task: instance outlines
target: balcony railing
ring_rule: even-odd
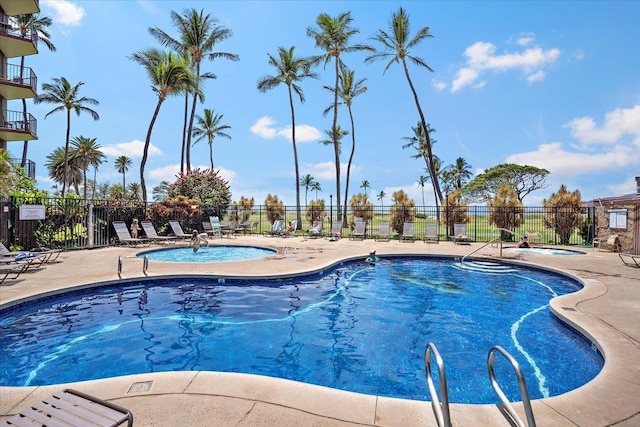
[[[21,111],[5,111],[2,118],[2,122],[0,122],[0,137],[6,141],[27,140],[37,139],[37,120],[29,113],[25,113]]]
[[[37,76],[30,67],[24,67],[21,69],[20,65],[10,64],[4,64],[0,71],[0,95],[6,99],[22,99],[37,97]]]
[[[24,166],[24,171],[30,178],[35,179],[36,165],[34,161],[30,160],[26,160],[26,162]],[[14,166],[21,166],[21,159],[12,159],[14,158],[10,159],[10,163]]]
[[[9,39],[2,43],[1,48],[6,57],[13,57],[30,55],[37,53],[38,34],[35,28],[32,24],[27,28],[22,28],[17,25],[16,19],[10,16],[0,13],[0,36],[5,35]],[[27,46],[23,45],[27,42]]]

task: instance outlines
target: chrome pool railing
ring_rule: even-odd
[[[448,391],[444,364],[440,355],[434,343],[430,342],[426,348],[424,357],[425,361],[426,377],[431,398],[432,407],[439,427],[451,427],[451,421],[449,407]],[[431,359],[433,354],[438,371],[441,397],[443,403],[441,403],[432,378]]]

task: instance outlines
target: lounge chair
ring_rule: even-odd
[[[170,221],[169,222],[170,226],[175,237],[179,239],[191,239],[192,235],[184,232],[178,220],[172,220]]]
[[[628,254],[622,253],[618,254],[623,263],[628,266],[636,267],[640,268],[640,255]]]
[[[271,236],[277,236],[281,234],[283,229],[283,220],[275,220],[270,230],[264,233],[265,234]]]
[[[365,240],[366,224],[364,221],[356,221],[355,224],[354,230],[351,236],[351,240]]]
[[[27,263],[13,262],[10,263],[5,261],[0,264],[0,285],[7,279],[17,279],[21,274],[27,270],[29,266]],[[14,275],[13,277],[9,277],[9,275]]]
[[[140,244],[145,245],[150,245],[150,239],[144,238],[132,238],[129,230],[126,225],[124,221],[114,221],[112,224],[117,236],[118,240],[120,244],[131,245],[135,246]]]
[[[296,235],[298,221],[297,220],[293,220],[292,222],[291,220],[291,227],[293,228],[290,232],[288,229],[289,227],[281,233],[281,236],[284,237],[295,237],[295,233]]]
[[[50,255],[45,254],[40,254],[36,252],[26,251],[11,251],[4,246],[4,244],[0,242],[0,261],[4,264],[20,263],[26,265],[25,270],[31,267],[39,267],[47,261]]]
[[[454,223],[454,234],[455,235],[451,236],[455,244],[464,244],[468,245],[471,244],[471,239],[466,233],[466,224],[462,223]]]
[[[342,221],[333,221],[330,233],[329,241],[334,241],[340,239],[342,236]]]
[[[390,237],[390,224],[387,222],[381,222],[379,225],[379,229],[376,241],[389,241]]]
[[[62,249],[50,249],[46,247],[39,247],[37,248],[33,248],[28,252],[32,253],[46,256],[44,263],[55,262],[63,251]]]
[[[149,221],[141,221],[141,225],[147,239],[149,239],[153,242],[160,243],[175,243],[177,239],[175,236],[162,236],[158,235],[156,230],[153,224]]]
[[[312,228],[308,231],[310,239],[311,238],[316,238],[321,236],[322,235],[323,223],[322,221],[314,221]]]
[[[219,217],[215,216],[211,216],[209,217],[209,221],[211,228],[211,233],[212,237],[222,237],[222,228],[221,223]],[[210,232],[206,229],[205,230],[206,232]]]
[[[414,223],[412,222],[405,222],[403,225],[403,231],[401,236],[400,237],[400,242],[409,241],[413,242],[415,241],[414,228]]]
[[[133,427],[133,414],[127,409],[96,397],[70,389],[66,389],[31,405],[26,409],[5,421],[6,425],[27,426],[90,426],[118,426],[126,422],[128,427]]]
[[[618,234],[608,236],[599,238],[593,238],[593,249],[595,250],[597,246],[599,251],[604,250],[614,252],[620,252],[621,246]]]
[[[427,243],[432,242],[439,243],[439,237],[437,229],[437,224],[435,223],[427,223],[426,225],[424,238],[424,242]]]

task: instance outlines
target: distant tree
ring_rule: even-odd
[[[361,183],[360,188],[363,188],[364,193],[367,194],[368,194],[368,189],[372,187],[371,186],[368,180],[363,180]]]
[[[59,147],[47,156],[47,161],[45,164],[49,172],[49,177],[57,183],[62,184],[63,188],[67,186],[75,188],[77,194],[79,194],[79,186],[82,181],[82,171],[78,164],[78,162],[71,158],[67,161],[64,148]]]
[[[283,202],[279,200],[278,196],[274,195],[268,194],[264,202],[264,207],[266,212],[267,218],[270,223],[274,223],[276,220],[280,220],[284,219],[285,210]]]
[[[546,169],[538,168],[534,166],[511,164],[500,164],[489,169],[478,175],[463,188],[464,193],[470,200],[477,201],[487,201],[493,198],[503,184],[510,185],[515,191],[520,202],[523,202],[524,197],[535,190],[542,189],[547,187],[546,178],[549,173]]]
[[[219,176],[219,171],[214,171],[210,169],[201,170],[199,169],[193,169],[187,174],[179,174],[175,182],[169,185],[167,194],[170,198],[174,198],[178,196],[184,196],[195,201],[201,205],[210,205],[216,207],[216,216],[222,217],[221,213],[226,212],[231,202],[231,194],[228,181]]]
[[[204,116],[196,116],[197,126],[193,128],[193,136],[198,138],[193,141],[194,145],[201,140],[206,137],[209,145],[210,163],[212,171],[214,169],[213,152],[213,142],[215,137],[221,137],[231,139],[231,136],[224,132],[226,130],[231,128],[230,126],[221,124],[220,122],[224,115],[214,114],[214,110],[204,109]]]
[[[421,175],[418,180],[417,183],[420,188],[421,188],[422,200],[422,205],[425,206],[424,187],[427,182],[428,182],[428,178],[422,175]]]
[[[254,198],[249,199],[241,196],[240,200],[236,202],[232,202],[230,210],[230,220],[239,223],[249,221],[251,217],[253,212],[254,203]]]
[[[397,13],[393,13],[389,26],[389,32],[380,29],[372,38],[382,46],[382,50],[377,50],[374,54],[366,58],[364,62],[370,62],[381,59],[388,59],[384,72],[394,63],[402,64],[404,73],[414,98],[422,127],[425,131],[425,149],[427,154],[428,164],[427,168],[434,188],[436,199],[441,202],[443,198],[435,170],[433,150],[428,127],[417,93],[410,76],[407,64],[407,58],[413,63],[430,71],[434,70],[421,58],[410,54],[411,49],[425,39],[434,37],[429,33],[429,27],[421,27],[414,36],[410,38],[410,27],[409,16],[401,6]]]
[[[316,192],[316,203],[318,200],[318,192],[322,192],[321,185],[318,181],[314,181],[311,186],[311,190]]]
[[[124,155],[122,155],[115,159],[114,165],[116,170],[123,175],[122,189],[126,188],[126,178],[125,180],[126,173],[131,166],[132,162],[130,158]]]
[[[139,183],[134,182],[129,184],[126,192],[129,199],[133,201],[138,202],[142,201],[142,192],[141,187]]]
[[[495,197],[489,201],[488,205],[489,209],[489,223],[494,225],[498,228],[515,231],[515,229],[521,225],[522,221],[522,215],[524,211],[522,204],[518,199],[515,190],[506,184],[500,187]],[[500,230],[501,239],[504,241],[509,241],[513,240],[513,234],[503,230]]]
[[[454,225],[457,223],[466,223],[469,221],[468,206],[462,195],[462,190],[455,190],[447,194],[446,202],[443,207],[445,214],[441,219],[441,223],[445,224],[447,228],[447,235],[450,236],[454,234]]]
[[[84,83],[80,82],[73,86],[63,77],[53,79],[53,84],[45,82],[42,86],[42,93],[34,99],[34,103],[38,104],[43,103],[58,105],[54,109],[50,111],[45,115],[45,119],[50,115],[57,112],[66,110],[67,115],[66,132],[64,155],[64,177],[62,183],[63,185],[61,194],[63,198],[65,194],[67,180],[66,176],[68,172],[69,152],[71,121],[71,113],[72,109],[78,116],[82,112],[86,112],[95,120],[99,120],[99,114],[86,105],[99,105],[98,101],[92,98],[83,97],[79,97],[79,92],[80,88]]]
[[[333,60],[335,71],[333,120],[331,129],[334,131],[331,133],[335,159],[336,179],[336,191],[337,213],[338,221],[342,219],[341,209],[340,170],[340,155],[341,151],[339,135],[338,114],[339,79],[340,74],[341,54],[366,51],[373,52],[373,48],[364,44],[350,44],[351,38],[360,32],[351,25],[353,21],[350,12],[344,12],[336,17],[332,17],[325,13],[320,14],[316,20],[317,27],[307,27],[307,35],[315,41],[315,45],[326,53],[320,57],[326,65]]]
[[[463,188],[467,181],[472,175],[471,169],[471,165],[467,163],[465,159],[461,157],[458,157],[455,163],[448,166],[448,168],[451,174],[455,190],[460,190]]]
[[[296,131],[295,112],[293,100],[293,92],[295,92],[301,103],[305,102],[304,94],[299,84],[303,79],[310,78],[318,78],[317,74],[311,71],[311,67],[318,61],[311,58],[305,58],[295,57],[295,47],[293,46],[288,49],[281,47],[278,48],[278,54],[277,58],[268,53],[269,64],[277,70],[276,74],[262,77],[257,83],[257,87],[260,92],[265,92],[281,85],[285,85],[287,89],[292,122],[291,133],[294,162],[296,194],[296,216],[299,227],[301,224],[300,189],[300,182],[298,156],[296,141]]]
[[[427,132],[423,127],[421,122],[419,121],[415,127],[412,127],[413,135],[406,137],[402,137],[402,139],[407,141],[409,141],[402,146],[403,149],[414,148],[417,152],[410,157],[417,159],[423,159],[425,162],[425,170],[429,176],[424,177],[424,183],[421,184],[424,193],[424,184],[430,181],[432,176],[436,176],[436,179],[441,179],[442,176],[441,163],[440,159],[434,154],[431,155],[433,163],[433,174],[431,173],[430,168],[431,160],[429,156],[429,147],[433,147],[437,141],[431,137],[427,141],[427,134],[431,135],[437,131],[427,124]],[[440,201],[436,195],[435,199],[436,211],[439,212]],[[424,194],[423,196],[423,206],[424,204]]]
[[[352,216],[351,220],[349,222],[349,227],[351,230],[355,229],[355,218],[360,218],[367,224],[373,217],[373,204],[369,202],[367,194],[354,194],[351,199],[349,203],[351,208]],[[366,231],[366,224],[365,229]]]
[[[133,54],[130,58],[144,67],[150,79],[153,92],[157,94],[158,100],[147,131],[143,152],[140,165],[140,182],[143,194],[143,202],[146,203],[147,199],[147,194],[144,174],[153,128],[161,107],[166,98],[170,96],[176,96],[194,86],[194,77],[190,71],[190,66],[188,60],[181,56],[170,53],[163,52],[157,49],[147,49]]]
[[[305,206],[309,205],[308,204],[307,195],[308,197],[308,192],[310,188],[314,184],[314,180],[312,176],[308,174],[301,178],[300,179],[300,186],[301,186],[305,188]]]
[[[169,185],[170,185],[168,181],[163,180],[160,184],[154,187],[152,191],[153,199],[155,202],[159,202],[167,197]]]
[[[313,221],[322,221],[325,215],[326,215],[325,206],[324,200],[318,200],[314,201],[311,201],[307,208],[305,215],[310,224],[313,224]]]
[[[383,207],[383,204],[384,198],[386,195],[386,194],[382,189],[379,194],[378,192],[377,198],[381,203],[381,207]]]
[[[545,226],[554,230],[560,238],[560,243],[567,246],[570,242],[570,238],[576,228],[580,226],[582,219],[583,204],[581,200],[581,195],[579,191],[569,192],[564,184],[559,187],[558,193],[553,193],[548,200],[543,200],[543,205],[545,209],[545,219],[544,217]]]
[[[413,222],[415,218],[416,209],[414,200],[410,199],[406,193],[402,190],[399,190],[393,193],[392,198],[393,204],[390,209],[390,227],[398,233],[402,233],[405,222]]]
[[[82,170],[83,176],[83,198],[87,201],[87,170],[89,166],[94,166],[94,184],[95,182],[95,174],[99,165],[101,164],[106,157],[101,150],[101,145],[96,142],[96,138],[87,138],[83,136],[75,137],[71,140],[72,147],[72,156]]]

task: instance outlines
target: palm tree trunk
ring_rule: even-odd
[[[188,105],[189,93],[185,93],[185,98],[184,110],[183,129],[182,139],[181,152],[181,165],[180,170],[181,174],[184,173],[186,142],[187,121],[188,115]]]
[[[332,131],[334,146],[335,163],[336,173],[336,191],[337,213],[337,219],[338,221],[342,220],[340,190],[340,149],[337,132],[336,133],[338,116],[338,100],[339,78],[339,56],[335,56],[334,60],[335,64],[335,75],[334,98],[334,106],[333,110],[334,114]]]
[[[299,170],[297,149],[295,135],[295,116],[293,100],[292,95],[291,88],[292,87],[288,86],[288,91],[291,111],[292,129],[292,143],[294,158],[295,175],[296,197],[296,211],[297,227],[300,228],[301,226],[301,214],[300,197]]]
[[[406,77],[413,95],[415,103],[419,113],[421,121],[425,134],[428,158],[428,169],[436,197],[442,203],[442,195],[439,183],[438,178],[435,174],[435,167],[433,159],[432,148],[430,137],[425,118],[418,99],[417,93],[410,77],[408,68],[404,59],[403,60],[403,65]]]
[[[186,168],[188,174],[191,169],[190,155],[191,141],[191,136],[196,108],[197,96],[194,92],[188,128],[187,127],[187,132],[186,139],[187,137],[186,146]]]
[[[64,198],[65,196],[68,172],[68,157],[70,137],[70,114],[71,110],[67,108],[67,127],[66,132],[65,153],[63,177],[62,197]]]
[[[153,127],[157,118],[162,103],[164,99],[159,96],[158,102],[148,129],[140,165],[140,180],[142,193],[143,203],[146,204],[147,202],[147,195],[146,186],[144,178],[144,170],[148,155],[148,151]],[[124,181],[124,173],[123,175],[123,183]]]
[[[348,195],[350,176],[350,170],[355,150],[355,127],[351,108],[350,105],[348,109],[349,113],[351,125],[352,141],[351,151],[347,167],[345,190],[344,210],[345,216],[347,212]]]
[[[211,169],[213,173],[214,170],[213,151],[213,138],[211,137],[209,137],[210,159]]]

